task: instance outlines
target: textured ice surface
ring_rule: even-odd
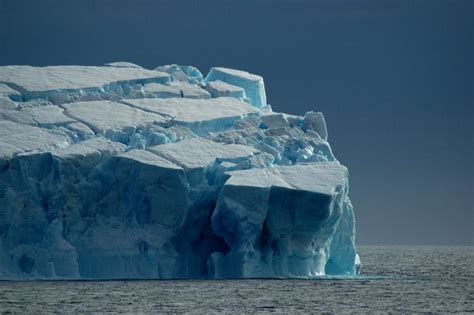
[[[263,78],[246,72],[214,67],[204,80],[200,71],[192,66],[167,65],[150,70],[125,62],[114,62],[101,67],[71,66],[35,67],[23,66],[0,66],[0,279],[63,278],[109,279],[126,278],[164,278],[309,277],[330,274],[354,275],[361,265],[354,246],[354,214],[348,195],[348,170],[336,160],[327,141],[327,130],[324,117],[319,111],[296,116],[273,112],[266,102]]]
[[[128,104],[141,110],[160,115],[168,119],[168,125],[181,125],[187,127],[198,135],[206,134],[213,131],[220,131],[228,129],[237,121],[246,116],[258,114],[258,110],[234,98],[222,98],[206,100],[198,99],[178,99],[174,98],[166,99],[160,99],[156,98],[150,99],[135,99],[127,100]]]
[[[201,83],[203,79],[202,73],[196,68],[192,66],[183,66],[172,64],[173,65],[158,66],[155,70],[164,72],[170,74],[174,80],[179,81],[195,84]]]
[[[0,120],[0,165],[8,164],[11,157],[19,153],[38,150],[46,150],[46,151],[67,146],[70,142],[70,140],[64,132],[43,129],[4,120]]]
[[[65,107],[64,114],[89,127],[95,134],[99,134],[116,141],[128,143],[131,136],[139,129],[146,129],[149,125],[165,122],[165,118],[160,115],[143,111],[118,102],[105,100],[103,101],[97,101],[70,103],[62,106]]]

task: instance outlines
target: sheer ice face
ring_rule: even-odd
[[[219,81],[245,89],[245,95],[249,98],[250,104],[258,108],[260,108],[266,105],[266,97],[263,77],[243,71],[218,67],[213,67],[204,80],[205,83],[210,83],[214,81]],[[217,90],[223,91],[222,84],[220,84],[221,87],[217,87]],[[232,91],[232,89],[227,88],[228,90]]]
[[[149,70],[128,62],[114,62],[101,67],[75,66],[34,67],[24,66],[0,66],[0,279],[39,279],[198,278],[309,277],[327,275],[353,275],[359,272],[361,265],[354,246],[354,214],[348,195],[348,170],[336,160],[327,141],[326,121],[320,112],[308,112],[302,117],[273,112],[266,101],[263,79],[259,76],[233,69],[215,68],[204,78],[199,70],[191,66],[168,65]]]

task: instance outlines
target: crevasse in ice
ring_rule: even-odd
[[[127,62],[115,62],[102,67],[82,66],[52,66],[48,67],[8,66],[0,67],[0,279],[38,279],[209,278],[308,277],[328,275],[355,275],[360,265],[354,244],[354,214],[348,195],[348,170],[336,160],[327,141],[325,117],[319,112],[308,112],[303,117],[274,112],[266,102],[263,79],[259,76],[231,69],[213,67],[205,79],[199,70],[190,66],[166,65],[151,71]]]

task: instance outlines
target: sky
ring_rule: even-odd
[[[75,64],[98,65],[115,61],[129,61],[151,69],[157,66],[172,63],[197,66],[205,75],[213,65],[246,70],[264,77],[268,101],[276,111],[302,115],[307,111],[322,111],[326,118],[331,146],[338,160],[350,169],[350,195],[356,214],[357,245],[403,245],[424,244],[435,245],[474,244],[474,1],[468,0],[238,0],[157,0],[41,0],[0,0],[0,65],[25,64],[38,66]]]

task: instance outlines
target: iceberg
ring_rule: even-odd
[[[261,278],[309,278],[330,275],[354,276],[360,272],[360,259],[356,252],[354,211],[349,198],[348,170],[335,157],[328,142],[326,122],[321,112],[309,112],[302,116],[274,112],[267,103],[262,77],[242,71],[215,67],[205,77],[193,66],[167,65],[148,70],[129,62],[113,62],[102,66],[4,66],[0,67],[0,279],[190,279]]]

